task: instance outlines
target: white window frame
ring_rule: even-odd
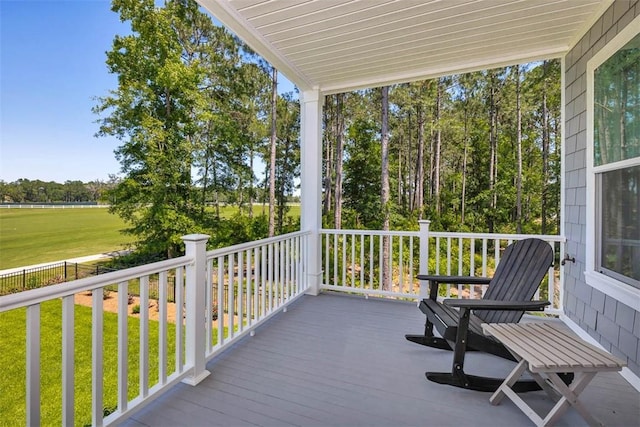
[[[594,119],[593,115],[594,103],[594,70],[602,64],[633,38],[640,33],[640,16],[638,16],[621,31],[587,62],[586,76],[587,84],[586,100],[587,108],[586,114],[587,118],[587,133],[586,162],[587,166],[586,181],[586,242],[585,279],[587,284],[640,312],[640,289],[601,273],[596,270],[596,251],[598,227],[597,216],[596,174],[611,170],[639,164],[640,159],[636,158],[621,161],[596,167],[594,165]]]

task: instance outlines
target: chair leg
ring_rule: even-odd
[[[463,372],[454,373],[442,372],[426,372],[425,375],[428,380],[436,383],[458,387],[476,391],[487,392],[495,392],[500,386],[503,383],[504,379],[470,375]],[[517,382],[512,388],[519,393],[540,390],[540,386],[534,381],[527,381],[523,380]]]
[[[428,316],[426,316],[425,328],[424,335],[420,335],[406,334],[405,337],[407,340],[418,344],[435,348],[447,350],[451,351],[452,349],[448,342],[442,338],[434,336],[433,330],[434,326],[432,322],[430,321]]]
[[[484,377],[466,374],[464,371],[464,366],[465,354],[467,350],[467,343],[468,329],[470,318],[470,309],[462,308],[460,313],[460,317],[454,349],[452,372],[450,373],[426,372],[426,378],[431,381],[438,383],[479,391],[494,392],[498,389],[504,380],[495,378]],[[541,389],[540,385],[533,381],[526,381],[522,380],[515,383],[512,387],[514,391],[521,392],[535,391]]]
[[[408,334],[404,336],[407,340],[418,344],[426,346],[450,351],[452,350],[447,341],[439,337],[432,336],[418,335],[412,335]]]

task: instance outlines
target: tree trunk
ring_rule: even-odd
[[[497,206],[496,181],[497,173],[497,121],[496,78],[493,71],[489,71],[489,77],[490,91],[489,95],[490,135],[490,152],[489,179],[490,201],[490,210],[487,218],[489,233],[493,233],[495,226],[495,213]]]
[[[381,88],[382,93],[381,130],[381,202],[383,213],[383,230],[388,231],[390,227],[390,222],[389,201],[390,197],[389,174],[389,152],[388,117],[388,85]],[[389,239],[386,235],[383,239],[382,281],[381,289],[391,291],[390,280],[389,252],[390,250]]]
[[[254,194],[253,180],[254,160],[254,154],[253,143],[251,144],[249,157],[250,163],[251,178],[249,182],[249,199],[248,203],[249,203],[248,217],[251,219],[253,218],[253,214]]]
[[[275,233],[275,180],[276,158],[276,116],[277,94],[277,70],[274,66],[272,70],[271,118],[270,147],[269,182],[269,237],[273,237]]]
[[[523,171],[522,160],[522,140],[521,117],[521,96],[520,73],[520,65],[515,65],[516,89],[516,133],[517,165],[516,188],[516,232],[520,235],[522,232],[522,175]]]
[[[461,224],[464,225],[465,221],[466,195],[466,178],[468,157],[469,137],[469,110],[468,99],[469,98],[465,99],[464,112],[464,147],[463,154],[462,177],[461,202]],[[464,97],[467,97],[466,93]]]
[[[547,62],[545,61],[543,65],[542,108],[542,175],[541,222],[541,234],[547,234],[548,200],[549,164],[549,149],[550,141],[549,114],[547,104],[547,87],[546,80]]]
[[[434,154],[434,166],[433,164],[434,172],[432,184],[433,188],[432,194],[435,200],[435,209],[438,214],[441,214],[440,195],[441,163],[441,126],[440,122],[441,118],[442,86],[442,79],[439,79],[438,82],[434,118],[436,129],[435,127]]]
[[[415,203],[414,207],[418,210],[418,218],[423,219],[424,203],[424,181],[425,177],[424,168],[424,151],[425,147],[424,140],[424,122],[425,124],[424,110],[422,104],[418,104],[417,109],[418,139],[418,146],[416,164],[415,191]]]
[[[332,96],[328,95],[325,98],[325,106],[323,111],[324,127],[325,130],[324,135],[325,159],[324,175],[324,190],[323,211],[323,215],[327,215],[331,210],[331,206],[333,186],[332,176],[333,172],[333,152],[332,147],[333,147],[331,135],[332,131],[332,119],[330,107],[332,102]]]
[[[335,190],[334,192],[335,202],[334,221],[336,229],[341,229],[342,201],[342,188],[344,137],[344,116],[342,112],[343,100],[344,94],[341,93],[336,95],[336,145],[335,168]]]

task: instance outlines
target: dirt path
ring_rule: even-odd
[[[103,301],[103,310],[114,313],[118,313],[118,293],[115,291],[111,291]],[[84,306],[91,307],[92,305],[92,297],[91,292],[84,292],[75,295],[74,300],[75,304],[79,304]],[[159,321],[159,312],[157,302],[156,300],[149,300],[148,311],[150,320]],[[167,318],[168,322],[175,323],[176,319],[176,304],[168,301],[167,306]],[[140,298],[136,296],[130,296],[128,307],[128,315],[134,317],[139,317],[139,314],[133,314],[133,307],[140,304]],[[229,318],[228,314],[224,314],[224,325],[229,325]],[[238,316],[234,316],[234,324],[237,324],[238,320]],[[214,321],[215,325],[219,321]]]
[[[118,309],[118,293],[114,291],[108,293],[106,297],[103,301],[103,310],[110,312],[117,313]],[[74,299],[75,304],[91,307],[92,305],[92,297],[91,292],[75,294]],[[149,300],[149,320],[159,320],[159,314],[157,302],[156,300]],[[175,303],[167,302],[167,320],[170,322],[175,323],[176,315],[176,307]],[[139,317],[139,314],[133,314],[133,307],[140,304],[140,298],[136,296],[131,296],[129,300],[128,309],[128,316]]]

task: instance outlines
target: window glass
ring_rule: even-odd
[[[596,69],[594,75],[594,165],[599,166],[640,156],[640,33],[619,50]]]
[[[600,187],[601,195],[601,232],[600,263],[602,272],[636,287],[640,287],[640,166],[633,166],[600,173]]]

